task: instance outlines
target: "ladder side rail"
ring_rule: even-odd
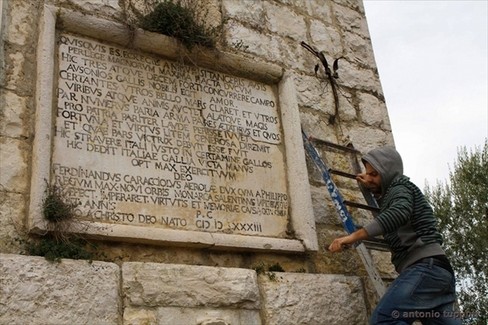
[[[351,216],[348,211],[344,203],[344,200],[338,190],[336,186],[332,180],[326,165],[320,157],[314,146],[310,142],[305,134],[302,130],[302,134],[305,146],[307,152],[321,172],[323,180],[325,181],[327,189],[331,197],[335,207],[340,217],[340,219],[343,224],[345,230],[350,234],[356,230],[356,226],[355,226]]]
[[[380,298],[384,295],[386,291],[386,287],[381,277],[374,264],[373,260],[366,247],[364,243],[361,243],[355,247],[360,257],[372,283],[377,293]]]

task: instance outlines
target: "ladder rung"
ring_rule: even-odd
[[[367,248],[369,249],[381,251],[390,251],[389,246],[384,239],[373,238],[369,238],[367,239],[362,241]]]
[[[341,171],[339,170],[331,169],[328,171],[332,174],[338,175],[349,178],[353,179],[357,179],[356,178],[357,175]]]
[[[356,154],[361,154],[361,152],[355,149],[350,147],[344,146],[324,140],[316,138],[310,137],[309,139],[314,142],[317,142],[326,145],[326,146],[341,150]]]
[[[363,204],[355,202],[344,200],[344,204],[349,206],[358,208],[367,210],[376,212],[380,211],[380,209],[376,207]]]

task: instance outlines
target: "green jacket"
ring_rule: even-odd
[[[392,254],[392,262],[399,273],[407,267],[422,258],[439,255],[446,255],[441,247],[442,238],[436,227],[437,223],[431,207],[418,187],[410,181],[408,177],[403,175],[403,166],[401,158],[397,151],[391,147],[383,147],[372,151],[363,157],[363,160],[369,162],[374,169],[380,174],[381,178],[382,191],[381,195],[377,200],[380,207],[380,212],[376,219],[364,227],[370,236],[382,235],[389,244]]]

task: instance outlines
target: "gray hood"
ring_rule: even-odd
[[[381,178],[381,182],[382,190],[381,197],[385,196],[385,193],[393,181],[398,177],[403,175],[403,166],[402,159],[400,155],[396,150],[396,149],[390,146],[387,146],[371,150],[361,159],[367,162],[380,174]]]

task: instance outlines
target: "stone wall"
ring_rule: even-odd
[[[119,239],[107,241],[95,236],[90,241],[97,246],[96,262],[66,260],[54,265],[41,258],[28,256],[28,243],[39,237],[28,230],[33,199],[31,186],[33,165],[39,155],[51,155],[47,147],[33,148],[33,144],[42,136],[34,118],[40,112],[38,88],[45,83],[38,76],[44,65],[39,61],[41,32],[45,31],[45,6],[99,21],[99,33],[110,34],[122,25],[131,32],[138,14],[147,13],[153,1],[131,0],[8,0],[0,2],[0,252],[0,323],[47,323],[174,324],[178,322],[185,324],[363,324],[375,301],[359,258],[353,250],[334,256],[322,248],[343,231],[320,175],[307,158],[308,180],[302,179],[309,192],[318,249],[290,252],[271,250],[210,249],[182,243],[175,245]],[[223,30],[215,51],[206,56],[205,50],[175,51],[175,56],[181,55],[209,66],[225,65],[231,62],[251,62],[250,75],[258,75],[262,66],[277,67],[277,74],[271,78],[276,84],[286,75],[293,79],[293,100],[298,106],[299,125],[316,138],[342,144],[352,143],[362,153],[383,144],[394,144],[361,0],[267,0],[259,1],[237,0],[200,0],[200,4],[208,9],[206,20],[216,26],[223,23]],[[318,60],[299,45],[302,40],[324,53],[329,63],[340,57],[338,80],[339,114],[333,124],[330,118],[335,113],[333,92],[323,72],[313,73]],[[374,257],[383,276],[388,279],[395,277],[387,254],[375,252]],[[286,272],[258,275],[253,269],[278,263]],[[337,180],[347,197],[358,198],[353,183]],[[332,153],[329,163],[347,168],[344,158]],[[371,217],[352,210],[358,224],[366,222]],[[152,42],[153,54],[165,45]],[[287,156],[288,164],[305,157]],[[228,56],[236,57],[238,61],[223,61]],[[128,43],[130,48],[137,49],[137,45]]]
[[[253,270],[238,268],[230,268],[153,263],[127,262],[119,266],[113,263],[64,260],[58,264],[47,262],[44,258],[2,254],[0,261],[1,283],[0,310],[0,323],[5,324],[122,324],[207,324],[338,324],[365,324],[367,318],[361,280],[357,277],[340,275],[292,273],[270,273],[257,276]]]

